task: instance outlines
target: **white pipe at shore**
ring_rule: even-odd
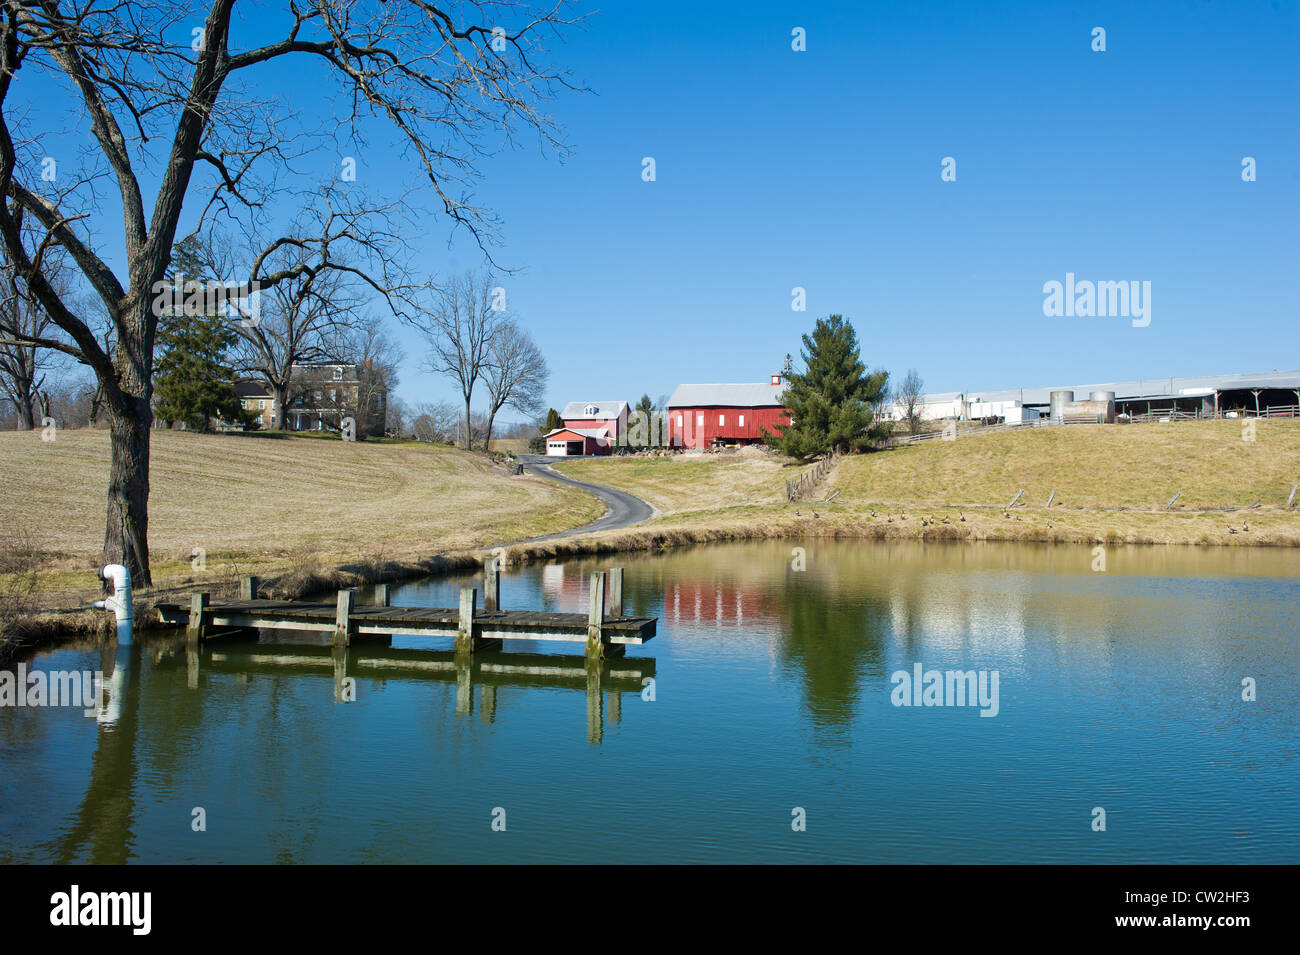
[[[133,634],[133,608],[130,570],[120,564],[104,565],[99,572],[101,579],[113,581],[114,587],[114,596],[94,603],[94,608],[113,610],[117,623],[117,638],[119,646],[132,644]]]

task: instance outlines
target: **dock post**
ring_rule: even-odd
[[[191,605],[187,630],[187,641],[191,643],[199,643],[206,635],[205,619],[209,602],[209,594],[205,592],[196,592],[191,595]]]
[[[492,556],[486,559],[484,566],[484,611],[489,612],[497,612],[500,608],[500,580],[498,570],[498,560],[496,556]]]
[[[385,583],[380,583],[375,585],[374,589],[373,602],[375,606],[389,607],[390,596],[389,585]]]
[[[455,702],[455,713],[459,716],[467,716],[473,713],[473,667],[472,658],[466,654],[458,654],[455,660],[457,688]]]
[[[335,645],[331,651],[333,671],[334,703],[344,703],[350,701],[346,692],[348,653],[346,646]]]
[[[472,653],[474,649],[473,622],[477,599],[477,590],[472,587],[462,587],[460,591],[459,616],[458,629],[455,644],[455,652],[459,654],[464,653]]]
[[[609,600],[611,616],[619,617],[623,616],[623,591],[624,569],[619,567],[609,570]]]
[[[257,598],[260,581],[257,576],[248,575],[240,577],[240,589],[239,596],[241,600],[253,600]]]
[[[600,744],[603,739],[604,720],[602,682],[603,661],[589,657],[586,663],[587,738],[589,743]]]
[[[591,575],[589,612],[587,629],[586,658],[598,660],[603,658],[604,654],[602,627],[605,611],[605,596],[606,572],[596,572]]]
[[[495,722],[497,703],[497,686],[493,684],[480,684],[480,720],[485,723],[491,723]]]
[[[350,619],[353,602],[353,591],[349,589],[338,590],[336,610],[336,618],[333,636],[333,645],[338,646],[349,646],[353,625]]]
[[[621,691],[616,687],[612,687],[607,691],[606,708],[609,722],[617,726],[621,721]]]

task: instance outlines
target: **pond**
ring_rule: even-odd
[[[1284,549],[1110,547],[1102,554],[1081,546],[806,541],[722,545],[507,569],[501,585],[505,608],[585,612],[591,571],[624,566],[626,612],[659,617],[657,637],[598,668],[586,667],[580,645],[509,642],[458,667],[448,643],[398,636],[333,655],[328,647],[225,636],[190,654],[175,635],[145,634],[119,651],[59,649],[26,664],[47,674],[111,669],[109,700],[101,706],[0,707],[0,862],[396,863],[435,862],[1295,863],[1300,856],[1299,559]],[[441,578],[394,587],[392,604],[454,607],[463,578]]]

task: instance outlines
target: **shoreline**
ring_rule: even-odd
[[[261,581],[261,591],[276,599],[297,600],[345,588],[453,575],[480,568],[485,556],[503,551],[507,568],[554,560],[625,553],[657,553],[706,544],[749,541],[815,539],[949,543],[1017,543],[1109,546],[1300,547],[1300,513],[1273,508],[1220,512],[1073,511],[1062,509],[1021,509],[1008,518],[984,508],[928,508],[874,517],[828,505],[789,505],[777,521],[755,521],[752,514],[721,520],[673,523],[687,515],[668,516],[648,525],[472,549],[415,560],[396,560],[375,564],[352,562],[305,570],[289,570]],[[84,607],[15,613],[13,627],[0,640],[0,666],[9,666],[34,655],[82,640],[106,642],[116,631],[111,613]],[[1160,517],[1155,523],[1242,515],[1271,525],[1276,517],[1294,525],[1281,535],[1265,530],[1218,535],[1190,528],[1182,535],[1123,532],[1076,526],[1078,517],[1090,524],[1111,516],[1139,514]],[[215,595],[234,595],[239,582],[233,578],[150,590],[135,595],[136,632],[164,630],[153,610],[156,601],[205,588]]]

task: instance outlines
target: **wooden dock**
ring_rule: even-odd
[[[486,649],[500,649],[502,640],[584,642],[588,659],[622,655],[627,645],[640,645],[655,637],[657,618],[626,616],[622,613],[622,568],[592,573],[589,613],[554,613],[500,609],[499,578],[493,558],[485,567],[485,607],[478,607],[478,588],[462,587],[459,608],[389,607],[388,590],[384,585],[377,586],[375,604],[356,606],[354,590],[340,590],[334,603],[257,599],[257,578],[245,577],[241,583],[241,599],[212,601],[207,593],[193,593],[189,606],[178,603],[157,604],[161,622],[186,627],[189,640],[199,642],[229,629],[274,629],[330,633],[335,646],[348,646],[354,636],[403,634],[421,637],[453,638],[456,653],[471,653]]]

